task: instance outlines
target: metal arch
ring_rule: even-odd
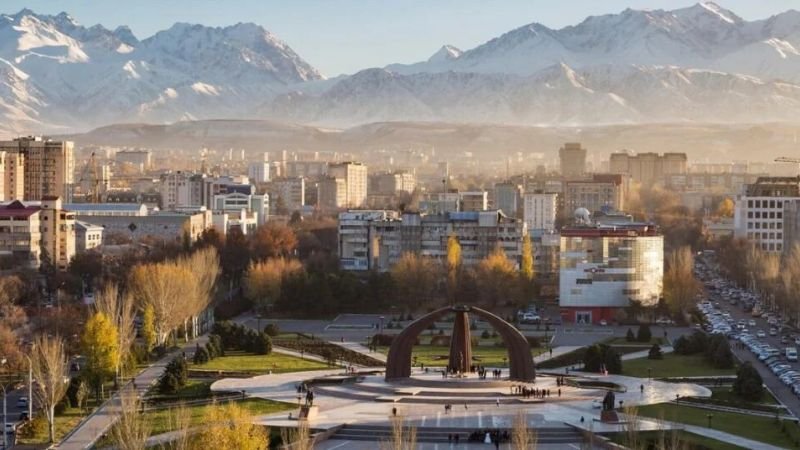
[[[417,337],[438,319],[442,316],[450,312],[453,308],[449,307],[441,308],[421,317],[410,324],[400,333],[394,339],[390,347],[387,358],[385,379],[388,380],[410,377],[411,371],[411,359],[412,349]]]

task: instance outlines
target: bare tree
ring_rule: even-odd
[[[155,318],[154,323],[157,344],[161,345],[165,343],[170,334],[183,324],[184,318],[188,316],[186,302],[180,300],[185,298],[187,291],[191,292],[191,286],[194,278],[189,270],[172,262],[139,265],[133,269],[129,283],[131,291],[139,303],[141,309],[148,305],[152,307]]]
[[[174,430],[174,438],[168,448],[171,450],[192,450],[190,429],[191,427],[191,412],[185,405],[181,404],[173,409],[169,413],[170,429]]]
[[[132,389],[126,389],[119,397],[119,408],[117,416],[111,431],[112,437],[116,448],[120,450],[145,450],[147,447],[147,440],[150,434],[150,429],[149,425],[139,411],[141,406],[137,393]]]
[[[313,450],[314,444],[313,440],[310,435],[310,430],[307,420],[299,420],[296,428],[290,428],[286,427],[281,429],[281,439],[284,445],[291,445],[292,450]]]
[[[627,448],[634,449],[638,449],[642,448],[640,425],[638,410],[636,407],[626,406],[624,409],[626,420],[623,426],[624,439],[625,443],[624,444]]]
[[[55,407],[64,396],[67,390],[68,371],[67,360],[64,350],[64,341],[59,337],[50,337],[46,335],[39,335],[34,340],[34,346],[31,356],[31,368],[33,376],[36,380],[34,392],[37,401],[45,412],[49,427],[49,442],[55,442]]]
[[[412,426],[406,426],[405,419],[402,415],[396,415],[391,418],[391,440],[381,443],[380,448],[383,450],[413,450],[417,448],[416,444],[417,440],[416,427]]]
[[[528,427],[526,413],[523,411],[519,411],[514,418],[512,426],[512,448],[515,450],[537,449],[538,437],[534,430]]]
[[[684,312],[690,307],[695,299],[696,294],[700,291],[701,285],[694,275],[694,259],[690,248],[686,246],[668,253],[666,261],[667,269],[664,275],[664,297],[668,306],[673,314]]]

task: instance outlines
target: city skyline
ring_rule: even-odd
[[[128,25],[139,39],[143,39],[178,22],[197,23],[210,26],[224,26],[242,22],[252,22],[262,26],[286,42],[327,77],[353,73],[366,68],[379,67],[398,62],[411,63],[426,60],[443,45],[453,45],[465,51],[515,28],[534,22],[556,29],[579,23],[588,16],[618,13],[626,8],[641,9],[677,9],[699,3],[693,0],[617,0],[602,2],[575,0],[569,2],[569,7],[554,7],[541,1],[514,0],[489,4],[477,0],[429,2],[415,1],[396,3],[365,4],[351,0],[336,2],[305,0],[288,3],[242,0],[236,2],[236,7],[223,8],[209,0],[190,2],[183,0],[164,3],[145,0],[120,7],[117,1],[98,3],[83,0],[67,3],[50,0],[13,0],[4,2],[3,14],[12,14],[27,7],[37,13],[54,15],[64,11],[86,27],[99,24],[111,29]],[[796,6],[791,0],[769,0],[756,3],[745,0],[723,0],[716,3],[747,20],[763,19]],[[155,6],[160,13],[155,17],[152,12]]]

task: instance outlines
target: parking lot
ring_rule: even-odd
[[[713,258],[706,257],[698,260],[695,272],[704,285],[706,293],[698,305],[706,320],[706,331],[713,334],[724,334],[731,339],[731,348],[740,360],[752,363],[761,375],[765,384],[781,402],[785,404],[796,416],[800,417],[800,364],[797,360],[795,349],[800,347],[800,333],[787,326],[787,318],[765,310],[758,294],[735,286],[721,277]]]

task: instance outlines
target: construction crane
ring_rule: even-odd
[[[98,171],[95,156],[95,152],[92,152],[90,157],[83,169],[78,183],[82,187],[84,182],[89,182],[89,188],[87,193],[86,191],[86,201],[90,203],[100,203],[100,195],[99,188],[101,181],[98,175]]]

